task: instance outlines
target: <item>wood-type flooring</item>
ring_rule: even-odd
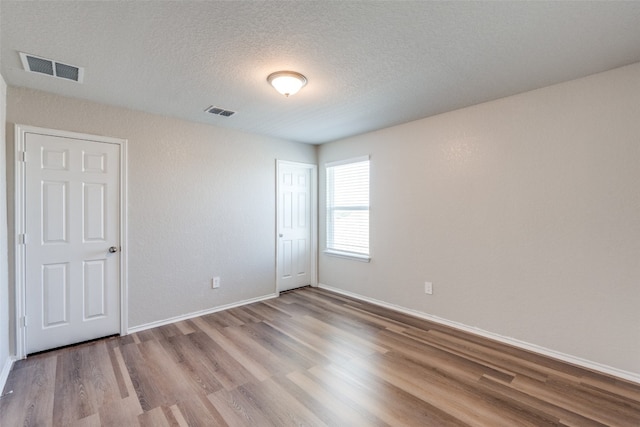
[[[253,426],[547,426],[640,426],[640,386],[469,334],[320,289],[304,288],[261,302],[128,335],[43,353],[15,363],[8,380],[0,404],[0,426]]]

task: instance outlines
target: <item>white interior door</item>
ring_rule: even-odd
[[[314,206],[315,165],[279,161],[278,166],[278,188],[277,219],[278,223],[277,264],[278,278],[277,283],[278,291],[283,291],[315,283],[315,239],[313,238],[315,218]]]
[[[114,334],[120,332],[120,160],[121,146],[117,144],[34,133],[26,133],[24,138],[25,162],[24,200],[25,252],[24,272],[25,294],[26,354]]]

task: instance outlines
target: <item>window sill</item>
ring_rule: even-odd
[[[371,259],[369,255],[359,254],[326,249],[322,252],[327,255],[340,258],[349,259],[361,262],[369,263]]]

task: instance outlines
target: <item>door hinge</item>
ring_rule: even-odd
[[[22,327],[27,327],[27,316],[23,316],[22,319]]]
[[[25,151],[21,151],[20,153],[19,151],[19,155],[18,157],[20,162],[26,162],[27,158],[27,153]]]
[[[25,233],[22,233],[18,234],[18,244],[26,244],[26,235]]]

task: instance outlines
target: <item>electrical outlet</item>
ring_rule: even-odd
[[[425,293],[431,295],[433,294],[433,284],[430,282],[425,282]]]
[[[217,277],[213,277],[212,282],[212,289],[216,289],[220,287],[220,277],[216,276]]]

